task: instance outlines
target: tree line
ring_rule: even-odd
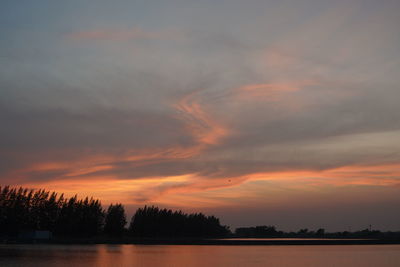
[[[220,237],[227,236],[230,232],[229,227],[221,225],[219,219],[213,216],[207,216],[201,213],[189,214],[184,213],[181,211],[174,211],[167,209],[160,209],[156,207],[144,207],[137,210],[131,221],[129,229],[134,236],[141,237],[183,237],[187,236],[194,237]]]
[[[286,232],[277,230],[275,226],[260,225],[262,226],[237,228],[232,234],[228,226],[221,225],[219,219],[213,216],[207,216],[201,213],[188,214],[181,211],[173,211],[169,209],[162,209],[152,206],[146,206],[137,210],[128,224],[124,206],[118,203],[110,205],[107,209],[103,208],[99,200],[91,198],[78,199],[76,195],[72,197],[66,197],[61,194],[40,189],[36,190],[24,188],[15,188],[8,186],[0,187],[0,238],[11,238],[18,237],[21,233],[40,230],[49,231],[56,237],[91,237],[100,236],[146,238],[207,237],[271,238],[367,238],[400,239],[400,232],[382,232],[378,230],[366,229],[352,232],[348,231],[328,233],[322,228],[315,231],[304,229],[294,232]]]
[[[378,230],[366,229],[354,231],[330,232],[326,232],[324,228],[320,228],[315,231],[307,229],[308,228],[301,229],[296,232],[286,232],[277,230],[275,226],[270,226],[262,225],[264,226],[246,227],[237,228],[234,233],[233,236],[241,238],[361,238],[384,239],[400,239],[400,232],[383,232]]]
[[[0,236],[7,237],[14,237],[24,232],[42,230],[52,232],[55,236],[92,237],[99,235],[117,236],[121,237],[125,235],[137,237],[223,237],[230,233],[229,228],[220,224],[219,219],[213,216],[207,216],[201,213],[187,214],[180,211],[174,211],[167,209],[161,209],[157,207],[149,207],[139,208],[132,217],[128,228],[125,228],[127,222],[125,210],[122,204],[112,204],[105,210],[98,199],[88,198],[79,199],[76,195],[72,197],[66,197],[61,194],[40,189],[36,190],[24,188],[13,188],[9,186],[0,187]]]

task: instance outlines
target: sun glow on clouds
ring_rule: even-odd
[[[185,208],[189,207],[208,208],[214,205],[225,206],[236,205],[238,199],[252,199],[251,195],[258,191],[256,187],[248,191],[249,187],[254,181],[267,182],[272,186],[290,188],[294,190],[322,190],[327,187],[366,186],[399,186],[400,168],[398,164],[375,165],[352,165],[328,168],[324,170],[312,169],[290,169],[286,171],[263,171],[259,172],[249,170],[243,175],[226,175],[218,170],[213,173],[211,178],[200,172],[187,173],[182,175],[150,175],[132,178],[128,176],[122,177],[115,176],[121,163],[130,165],[134,173],[135,168],[146,166],[151,168],[159,163],[169,163],[179,161],[196,160],[197,156],[207,155],[207,149],[223,145],[224,139],[229,137],[232,131],[208,112],[202,103],[201,94],[202,90],[197,90],[181,97],[172,107],[177,111],[176,118],[184,123],[187,134],[192,137],[194,143],[184,146],[172,146],[158,149],[130,151],[118,156],[106,155],[97,155],[66,162],[54,161],[38,163],[24,169],[18,170],[15,174],[15,182],[30,187],[43,188],[64,192],[68,195],[76,194],[83,195],[89,195],[103,199],[105,203],[120,202],[136,205],[151,203]],[[243,101],[247,97],[274,99],[278,101],[284,101],[277,95],[300,91],[301,87],[316,84],[310,81],[282,84],[252,84],[246,85],[232,91],[235,95],[239,94]],[[33,173],[45,173],[58,172],[56,180],[52,179],[30,183],[28,178]],[[347,141],[339,138],[339,143],[334,141],[321,143],[326,148],[338,149],[346,145]],[[361,146],[365,146],[364,142],[369,137],[361,135],[355,139]],[[264,190],[261,186],[259,194]]]
[[[261,194],[264,188],[251,187],[247,186],[255,181],[267,182],[270,188],[283,188],[299,191],[322,191],[329,187],[336,188],[352,186],[359,186],[400,187],[400,163],[391,165],[365,166],[347,166],[325,170],[281,171],[257,173],[251,173],[244,176],[226,178],[222,177],[210,179],[195,173],[176,176],[153,177],[130,180],[122,180],[111,177],[103,177],[99,176],[92,179],[69,179],[55,180],[31,184],[27,183],[23,185],[30,187],[41,187],[64,192],[68,195],[89,195],[103,199],[105,203],[111,203],[121,201],[125,203],[138,205],[148,203],[155,203],[163,205],[172,205],[176,207],[188,208],[199,207],[209,208],[217,203],[222,206],[236,205],[239,199],[251,199],[254,193]]]
[[[180,176],[151,177],[140,177],[133,180],[115,180],[112,174],[105,176],[100,173],[118,170],[116,164],[122,162],[134,167],[144,166],[172,160],[192,158],[198,155],[209,147],[217,145],[223,137],[227,136],[229,131],[208,114],[200,103],[196,92],[184,96],[178,103],[172,106],[178,111],[177,119],[184,121],[189,135],[193,137],[194,145],[170,147],[151,151],[130,151],[126,156],[96,155],[92,157],[81,158],[76,161],[62,162],[51,162],[39,163],[14,173],[15,177],[20,177],[19,182],[27,186],[37,187],[42,186],[51,190],[60,190],[68,194],[76,193],[87,194],[103,198],[108,202],[117,201],[123,191],[133,195],[124,200],[128,203],[142,203],[169,194],[173,194],[181,192],[201,191],[210,188],[217,188],[221,186],[219,181],[204,181],[194,173]],[[57,175],[57,180],[38,182],[31,184],[22,181],[32,173],[46,173],[59,170],[63,173]],[[89,189],[80,190],[81,187]]]
[[[205,112],[203,106],[199,103],[197,97],[198,91],[196,91],[190,94],[189,94],[182,98],[176,106],[177,110],[180,111],[182,118],[186,123],[188,131],[194,136],[200,146],[199,149],[207,145],[215,145],[219,143],[221,138],[228,135],[229,132],[226,128]]]
[[[301,90],[305,87],[317,84],[317,82],[313,81],[301,81],[297,82],[279,83],[252,84],[246,85],[239,88],[236,91],[239,98],[255,101],[276,101],[283,100],[284,97],[291,93],[296,92]]]

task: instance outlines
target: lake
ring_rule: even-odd
[[[0,266],[4,267],[13,266],[38,266],[42,267],[53,266],[83,267],[96,266],[134,266],[145,267],[172,266],[176,267],[201,266],[216,266],[220,267],[229,266],[284,266],[309,267],[318,266],[329,267],[338,266],[342,267],[351,266],[400,267],[400,245],[336,245],[314,246],[229,246],[165,245],[0,245]]]

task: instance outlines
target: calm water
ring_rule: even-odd
[[[382,267],[400,266],[400,245],[327,246],[183,246],[120,245],[0,245],[0,266],[4,267],[11,266],[66,266],[70,267],[89,266],[141,266],[145,267],[172,266],[178,267],[197,266],[216,266],[220,267],[229,266],[288,266],[305,267],[322,266],[327,267],[334,266],[347,267],[345,266]]]

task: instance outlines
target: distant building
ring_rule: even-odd
[[[21,232],[18,237],[21,239],[39,240],[46,240],[51,239],[52,235],[53,234],[49,231],[23,231],[25,232]]]

